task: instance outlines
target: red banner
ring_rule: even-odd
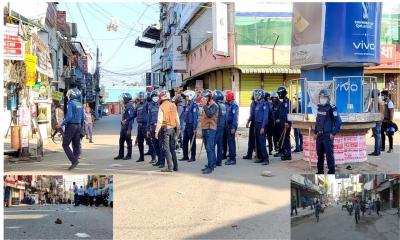
[[[65,30],[66,28],[66,12],[64,11],[57,11],[57,30]]]
[[[4,35],[4,44],[3,53],[4,59],[9,60],[24,60],[24,52],[25,54],[24,46],[24,42],[18,35],[18,25],[11,24],[7,24],[5,28]]]
[[[88,71],[88,64],[87,55],[83,55],[82,57],[83,65],[83,73],[87,73]]]
[[[387,44],[389,45],[381,45],[380,49],[381,55],[381,64],[377,66],[373,67],[369,67],[365,69],[399,69],[400,67],[400,45],[391,45]]]

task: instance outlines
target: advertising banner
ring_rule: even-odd
[[[50,51],[49,46],[42,41],[39,37],[38,35],[34,34],[32,36],[32,43],[34,51],[33,52],[37,57],[37,71],[49,77],[49,78],[53,78],[54,77],[52,65],[51,66]]]
[[[213,12],[212,16],[213,24],[213,54],[216,55],[220,55],[227,56],[229,55],[228,42],[228,15],[227,4],[218,2],[214,2],[212,8]]]
[[[290,66],[297,66],[321,64],[323,34],[324,32],[324,26],[323,22],[324,18],[324,3],[293,3],[292,33],[291,54]]]
[[[365,63],[380,64],[380,37],[381,9],[382,3],[370,2],[335,2],[333,3],[326,3],[325,30],[323,54],[323,63],[327,64],[338,63],[346,63],[361,64]]]
[[[37,60],[37,56],[32,55],[28,54],[25,54],[25,65],[26,69],[25,73],[26,83],[25,85],[28,86],[34,86],[36,82],[36,70]]]
[[[331,81],[307,81],[306,84],[305,89],[307,89],[307,112],[309,113],[316,114],[317,112],[319,100],[319,92],[323,89],[329,89],[332,93],[333,87],[333,82]]]
[[[52,99],[57,101],[61,101],[63,98],[63,93],[58,91],[53,90],[52,93]]]
[[[173,61],[173,71],[176,72],[185,73],[186,71],[186,55],[184,54],[182,54],[181,37],[177,35],[175,36],[173,36],[172,46],[173,52],[173,57],[172,55]]]
[[[25,44],[23,40],[18,35],[18,29],[19,29],[18,25],[12,24],[6,24],[4,31],[4,41],[3,56],[4,60],[18,60],[23,61],[24,59],[25,48]]]
[[[362,112],[366,106],[363,105],[364,101],[363,97],[364,93],[362,82],[363,81],[362,77],[342,77],[340,78],[335,78],[336,90],[336,99],[337,99],[335,103],[340,112],[353,113],[358,113]],[[367,104],[369,102],[365,102]]]
[[[57,11],[57,30],[61,30],[62,31],[66,29],[66,11]]]

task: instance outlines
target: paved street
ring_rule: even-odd
[[[77,207],[70,205],[45,205],[43,206],[36,205],[32,206],[25,206],[5,208],[4,213],[4,239],[79,239],[86,236],[89,239],[113,239],[113,212],[111,208],[99,207],[100,208],[83,206]],[[61,220],[63,224],[55,224],[57,217]]]
[[[126,172],[135,173],[145,171],[153,171],[158,170],[146,163],[136,163],[135,161],[138,157],[138,149],[134,145],[133,154],[133,161],[114,161],[113,157],[117,156],[120,124],[120,115],[115,115],[104,117],[96,123],[93,140],[95,144],[90,144],[85,138],[83,141],[83,151],[79,166],[72,171],[75,173],[82,173],[87,174],[101,171],[115,173]],[[13,163],[6,161],[4,167],[6,172],[22,172],[27,171],[31,174],[35,172],[41,172],[44,170],[56,173],[70,173],[67,169],[70,164],[65,155],[61,146],[56,145],[50,141],[47,146],[48,152],[45,156],[43,162],[21,162]],[[346,170],[344,165],[337,167],[337,171],[348,173],[391,172],[400,172],[400,165],[398,158],[400,151],[400,134],[396,134],[394,141],[394,152],[390,154],[384,153],[379,157],[369,157],[368,162],[352,164],[353,171]],[[311,173],[313,174],[317,171],[315,166],[310,167],[308,163],[302,160],[302,155],[298,153],[292,155],[294,160],[283,162],[276,158],[272,158],[271,165],[267,167],[256,166],[254,173],[258,175],[263,170],[268,169],[273,171],[278,174],[288,174],[291,172]],[[254,165],[251,161],[239,160],[245,153],[247,148],[247,137],[239,137],[238,162],[240,163],[234,168],[249,167]],[[184,173],[188,165],[197,166],[199,172],[206,161],[206,156],[204,148],[200,163],[183,163],[180,167]],[[370,134],[367,135],[368,152],[371,152],[373,147],[373,138],[369,138]],[[201,140],[197,139],[197,151],[199,151],[201,144]],[[150,161],[150,156],[146,156],[146,160]]]
[[[360,240],[371,239],[394,240],[398,239],[400,228],[399,229],[400,219],[394,211],[382,212],[381,216],[377,216],[376,214],[361,216],[361,220],[359,224],[355,225],[354,212],[351,217],[346,210],[341,210],[341,206],[335,206],[325,210],[324,214],[320,214],[320,220],[318,224],[314,215],[295,222],[292,226],[291,233],[291,239],[294,240],[323,239],[327,240],[346,239]]]

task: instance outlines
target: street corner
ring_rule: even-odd
[[[4,179],[4,239],[78,239],[82,238],[99,239],[113,239],[113,176],[99,175],[6,175]]]

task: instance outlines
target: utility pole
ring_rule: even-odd
[[[100,116],[99,115],[99,105],[100,103],[99,98],[100,90],[99,86],[100,76],[100,71],[99,53],[99,49],[97,46],[96,53],[96,63],[95,78],[94,76],[95,82],[95,89],[96,93],[95,98],[95,116],[96,120],[98,120]]]

